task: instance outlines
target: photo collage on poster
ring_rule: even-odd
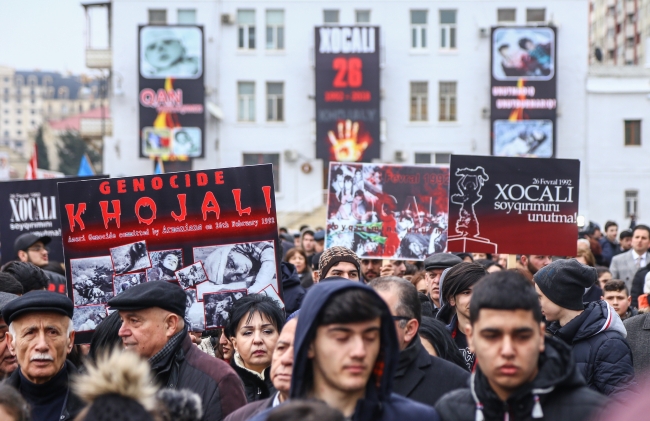
[[[360,258],[422,260],[431,253],[445,252],[446,246],[448,211],[447,196],[449,175],[447,168],[431,166],[407,166],[376,164],[347,164],[331,163],[330,167],[327,224],[326,247],[343,246],[352,249]]]
[[[491,91],[492,101],[491,117],[492,123],[492,154],[496,156],[525,157],[538,157],[549,158],[554,156],[555,142],[555,126],[557,102],[556,85],[555,29],[551,27],[499,27],[492,30],[492,87]]]

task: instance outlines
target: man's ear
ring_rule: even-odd
[[[410,343],[417,334],[418,333],[419,325],[418,321],[416,319],[412,319],[407,322],[404,337],[404,341]]]
[[[540,348],[539,350],[540,352],[544,352],[545,348],[545,332],[546,326],[544,322],[540,322],[540,333],[541,337]]]
[[[74,345],[74,340],[76,332],[73,330],[70,334],[69,338],[69,342],[67,346],[67,353],[69,354],[71,352]]]
[[[320,272],[319,270],[316,270],[312,271],[312,276],[314,284],[318,283],[320,279]]]
[[[6,335],[7,347],[9,350],[12,356],[15,356],[15,350],[13,347],[13,341],[14,339],[11,333],[7,332]]]
[[[28,256],[27,252],[23,251],[24,250],[19,250],[17,254],[18,257],[21,262],[28,262]]]
[[[473,331],[473,326],[471,322],[469,325],[464,328],[466,337],[468,344],[469,349],[470,347],[470,352],[475,353],[475,350],[473,346],[473,339],[472,335]]]
[[[310,343],[308,350],[308,355],[307,353],[308,359],[313,359],[315,356],[314,345],[313,341],[312,343]]]
[[[181,323],[181,319],[179,315],[173,313],[169,313],[165,319],[166,337],[170,338],[176,334],[180,323]]]
[[[449,306],[455,307],[455,296],[453,296],[449,298],[448,303],[451,305]]]

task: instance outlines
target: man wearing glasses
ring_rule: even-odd
[[[66,293],[66,282],[65,277],[57,273],[44,269],[49,264],[49,250],[46,246],[51,242],[51,238],[47,236],[38,236],[31,233],[27,233],[19,236],[14,243],[14,249],[17,255],[19,261],[24,262],[31,263],[44,270],[49,279],[48,290],[55,292],[62,293]]]

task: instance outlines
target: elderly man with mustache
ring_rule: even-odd
[[[77,371],[76,367],[65,359],[73,347],[75,334],[72,322],[73,304],[67,296],[53,292],[39,290],[28,293],[6,304],[2,310],[2,317],[9,327],[6,340],[19,365],[6,382],[17,389],[32,408],[32,419],[42,421],[64,421],[74,419],[84,406],[80,399],[73,394],[69,387],[69,381]]]

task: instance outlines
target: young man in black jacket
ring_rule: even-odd
[[[542,419],[558,421],[578,421],[587,420],[607,402],[602,396],[588,388],[571,357],[571,351],[565,344],[553,338],[545,338],[541,310],[535,291],[523,276],[513,272],[502,271],[487,276],[474,286],[470,307],[470,325],[466,330],[470,348],[477,355],[477,365],[470,381],[470,388],[450,392],[435,405],[443,421],[524,420]]]

